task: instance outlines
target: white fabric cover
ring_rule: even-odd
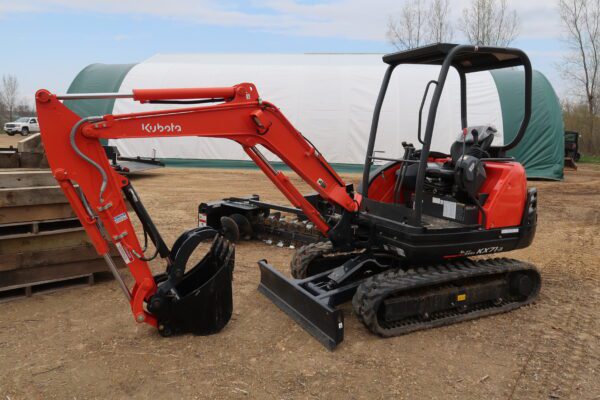
[[[157,55],[131,69],[121,85],[120,93],[130,93],[132,89],[149,88],[230,86],[244,82],[255,83],[262,98],[278,106],[295,127],[307,137],[331,163],[363,164],[374,107],[386,67],[380,55],[326,54],[183,54],[179,55]],[[439,67],[406,65],[396,68],[389,86],[380,121],[376,148],[383,157],[402,156],[401,141],[412,142],[419,148],[417,141],[418,110],[427,81],[437,78]],[[240,145],[225,139],[186,137],[179,138],[124,139],[111,141],[124,156],[155,156],[161,158],[238,160],[248,160]],[[494,144],[503,144],[502,121],[500,102],[494,81],[489,72],[468,75],[468,125],[494,125],[498,130]],[[454,70],[448,78],[438,111],[432,146],[432,150],[447,152],[460,131],[460,95],[458,74]],[[117,114],[178,107],[179,106],[142,104],[127,99],[117,99],[112,113]],[[426,124],[428,105],[435,87],[431,87],[423,115],[423,132]],[[270,160],[278,160],[272,154],[266,154]]]

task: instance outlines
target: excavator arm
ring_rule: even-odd
[[[343,181],[311,143],[301,135],[274,105],[261,100],[254,84],[244,83],[231,87],[221,88],[155,89],[134,90],[132,94],[97,94],[55,95],[43,89],[36,93],[37,110],[46,154],[53,173],[99,254],[105,258],[129,301],[136,321],[160,327],[163,321],[169,320],[165,310],[172,310],[172,303],[164,307],[165,298],[172,302],[182,299],[178,288],[186,278],[184,272],[189,251],[185,243],[195,243],[213,233],[196,230],[188,232],[169,249],[165,244],[128,179],[111,168],[100,139],[147,138],[191,136],[225,138],[239,143],[248,155],[295,207],[299,207],[325,236],[332,228],[283,173],[274,169],[260,151],[260,146],[275,154],[326,200],[351,213],[358,211],[358,205]],[[108,98],[131,98],[142,103],[187,104],[191,107],[137,113],[81,118],[66,107],[61,100],[73,99]],[[151,273],[148,262],[130,219],[124,196],[141,220],[145,232],[155,245],[158,254],[167,261],[167,276],[159,279]],[[123,282],[109,254],[109,241],[114,244],[127,264],[136,282],[131,289]],[[231,248],[216,239],[212,246],[213,254],[212,263],[230,263]]]

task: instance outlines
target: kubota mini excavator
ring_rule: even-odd
[[[215,228],[201,227],[185,232],[169,250],[128,179],[110,167],[100,139],[190,136],[226,138],[237,142],[299,212],[306,216],[329,240],[299,248],[292,261],[292,279],[287,278],[263,260],[259,261],[261,276],[259,290],[331,350],[343,340],[343,313],[334,307],[352,299],[354,311],[370,330],[385,337],[508,311],[535,300],[542,284],[537,269],[528,263],[502,258],[475,260],[468,258],[527,247],[535,235],[537,198],[536,189],[528,189],[523,166],[504,153],[517,145],[525,133],[531,115],[531,65],[525,53],[516,49],[439,44],[383,56],[388,66],[375,108],[361,186],[356,193],[351,185],[346,185],[311,142],[301,135],[275,106],[261,99],[254,84],[246,83],[224,88],[154,89],[134,90],[132,94],[108,93],[55,95],[43,89],[37,92],[36,99],[43,140],[50,167],[97,250],[105,259],[129,300],[136,321],[156,326],[164,336],[181,332],[204,334],[218,332],[228,321],[232,311],[231,286],[235,249]],[[423,134],[416,132],[421,149],[404,143],[404,157],[396,159],[373,155],[381,107],[393,72],[401,64],[441,65],[438,78],[427,85],[424,100],[430,87],[435,85]],[[467,125],[466,76],[471,72],[519,66],[524,67],[524,118],[513,142],[493,147],[494,128]],[[430,151],[438,105],[450,67],[456,69],[460,78],[462,135],[446,155]],[[60,101],[94,98],[131,98],[142,103],[183,104],[184,108],[127,114],[79,118]],[[303,196],[283,173],[275,170],[259,150],[260,145],[275,154],[317,192],[318,196]],[[109,241],[115,244],[136,282],[131,289],[126,286],[109,255]],[[152,256],[146,256],[131,222],[124,197],[142,222],[144,236],[157,248]],[[185,266],[196,246],[212,239],[207,255],[191,269]],[[159,255],[166,260],[167,272],[153,277],[147,261]],[[373,171],[372,167],[377,160],[388,162]]]

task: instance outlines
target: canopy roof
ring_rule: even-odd
[[[521,50],[508,48],[483,47],[476,47],[476,53],[466,49],[458,52],[455,56],[452,65],[459,71],[466,73],[505,68],[517,66],[522,64],[522,58],[523,54]],[[447,57],[450,52],[459,45],[446,43],[439,43],[386,55],[382,58],[384,62],[391,65],[404,64],[416,64],[441,65]]]

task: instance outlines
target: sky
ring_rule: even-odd
[[[385,37],[388,16],[399,15],[403,0],[115,0],[0,0],[0,29],[3,40],[3,55],[0,61],[0,74],[15,74],[19,80],[22,96],[31,102],[36,89],[45,88],[58,93],[65,92],[78,72],[91,63],[137,63],[159,53],[285,53],[328,52],[388,53],[395,50]],[[533,67],[546,75],[561,98],[569,93],[571,87],[561,77],[556,67],[567,51],[555,0],[508,0],[509,6],[517,11],[520,21],[520,36],[512,45],[526,51],[532,60]],[[450,0],[452,20],[457,21],[470,0]],[[454,43],[466,41],[455,26]]]

